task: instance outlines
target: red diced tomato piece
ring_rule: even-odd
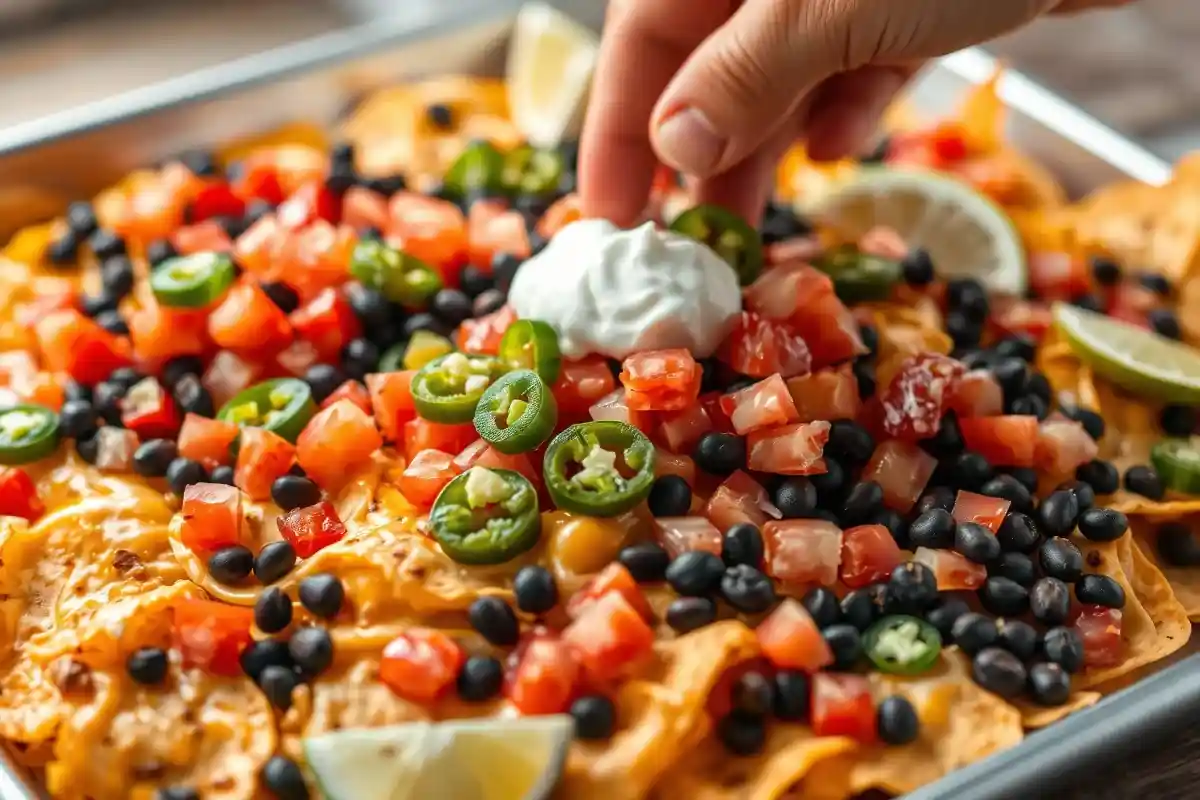
[[[868,679],[862,675],[821,672],[812,676],[811,723],[813,733],[819,737],[844,736],[864,744],[872,744],[876,739],[876,711]]]
[[[854,358],[868,351],[862,341],[858,325],[851,311],[832,292],[816,296],[808,306],[803,306],[790,321],[791,327],[806,343],[811,354],[812,368],[821,368]]]
[[[286,228],[298,230],[317,220],[323,220],[335,224],[339,222],[341,217],[341,197],[326,187],[323,181],[313,180],[304,184],[291,193],[289,197],[280,204],[276,212],[278,220]]]
[[[245,213],[245,201],[234,192],[228,183],[223,181],[208,181],[205,186],[198,191],[191,201],[190,206],[190,217],[193,221],[198,222],[221,216],[240,217]]]
[[[333,505],[327,501],[322,501],[313,505],[290,510],[276,519],[281,536],[292,545],[300,558],[308,558],[326,547],[336,543],[344,537],[346,529]]]
[[[370,401],[378,427],[386,440],[394,442],[400,441],[405,424],[417,417],[411,390],[412,377],[417,373],[414,369],[399,372],[370,374],[366,376],[366,383],[370,396]]]
[[[102,426],[96,436],[97,450],[95,465],[100,471],[118,473],[128,472],[131,468],[133,456],[139,444],[137,434],[130,430],[114,426]]]
[[[857,379],[848,365],[823,369],[808,375],[787,379],[787,387],[797,411],[797,421],[808,422],[823,420],[828,421],[856,418],[860,407],[860,399]]]
[[[588,412],[591,419],[597,421],[615,421],[630,424],[644,431],[652,430],[658,416],[653,412],[631,409],[626,402],[626,389],[618,388],[598,400],[589,408]],[[679,426],[675,432],[678,436],[687,434],[684,426]],[[686,410],[680,414],[687,414]]]
[[[1088,292],[1090,288],[1090,277],[1087,263],[1084,259],[1065,252],[1034,252],[1029,255],[1027,260],[1030,288],[1042,299],[1048,301],[1066,301]]]
[[[657,478],[667,475],[673,475],[683,478],[690,486],[695,487],[696,467],[694,460],[689,456],[659,450],[656,454],[655,463],[655,473]]]
[[[885,506],[901,513],[908,513],[924,489],[937,465],[936,459],[916,445],[892,439],[878,445],[862,475],[862,480],[876,482],[882,487]]]
[[[215,219],[177,228],[171,235],[170,239],[175,250],[181,255],[188,255],[204,252],[230,252],[233,248],[233,243],[226,231]]]
[[[555,201],[546,211],[536,225],[536,232],[545,239],[550,239],[566,226],[582,218],[582,210],[579,197],[576,193],[570,193]]]
[[[713,427],[706,411],[699,403],[695,403],[678,412],[666,412],[661,415],[658,427],[658,435],[671,451],[677,453],[690,453],[703,435],[711,431]]]
[[[589,678],[597,682],[603,682],[617,678],[633,664],[651,653],[655,639],[654,632],[636,608],[619,591],[610,591],[593,601],[584,605],[579,614],[562,633],[563,641],[570,647]]]
[[[36,373],[23,388],[23,397],[31,402],[51,409],[58,412],[65,401],[65,393],[62,383],[62,376],[48,373]]]
[[[68,373],[75,381],[85,385],[93,385],[107,378],[114,369],[133,365],[127,341],[120,339],[74,309],[66,309],[46,314],[34,327],[41,355],[41,363],[47,371]]]
[[[966,159],[970,152],[967,136],[961,123],[955,122],[943,122],[936,126],[928,135],[928,143],[934,155],[941,164],[948,165]]]
[[[631,409],[653,411],[680,411],[692,404],[698,395],[702,370],[687,349],[671,349],[639,352],[629,356],[624,361],[620,379],[626,390],[626,403]]]
[[[352,340],[362,335],[361,326],[347,300],[336,289],[328,288],[319,292],[312,300],[289,315],[288,319],[297,336],[313,344],[322,361],[336,362],[340,360],[342,349]]]
[[[758,430],[776,427],[799,421],[799,415],[787,386],[780,375],[775,374],[738,391],[723,396],[720,402],[721,408],[728,416],[736,432],[743,435]]]
[[[794,519],[767,522],[762,528],[765,552],[765,573],[785,583],[831,586],[837,583],[843,548],[843,532],[834,524],[820,519]]]
[[[915,551],[913,560],[926,566],[934,575],[939,591],[974,590],[980,588],[987,579],[987,571],[985,566],[970,561],[955,551],[947,549],[933,549],[921,547]]]
[[[672,558],[692,550],[703,550],[720,556],[722,548],[722,533],[707,517],[689,516],[687,517],[660,517],[655,519],[656,538]]]
[[[352,186],[343,194],[341,222],[357,230],[375,228],[381,231],[386,229],[389,220],[387,199],[375,192],[361,186]]]
[[[541,477],[527,453],[508,455],[490,446],[485,440],[480,439],[466,447],[453,459],[454,466],[461,473],[475,466],[491,469],[499,469],[517,472],[525,477],[536,487],[541,483]]]
[[[347,400],[368,414],[373,412],[371,398],[366,387],[360,382],[352,378],[343,383],[320,404],[321,409],[326,408],[342,400]]]
[[[1038,342],[1042,340],[1052,324],[1052,314],[1049,304],[1037,301],[996,297],[991,300],[989,323],[996,333],[1000,336],[1028,335]]]
[[[288,144],[279,146],[257,149],[241,161],[242,169],[235,183],[235,189],[243,198],[257,197],[276,204],[281,203],[287,195],[300,187],[322,179],[327,171],[328,157],[325,150],[301,144]]]
[[[399,479],[399,488],[407,499],[418,506],[429,507],[447,483],[460,473],[453,463],[453,455],[437,450],[424,450],[417,454],[406,466]]]
[[[243,675],[240,663],[240,655],[252,642],[253,608],[235,606],[212,600],[187,598],[179,600],[173,607],[173,644],[180,652],[185,666],[196,667],[211,674],[229,677],[239,677]]]
[[[859,526],[845,530],[843,534],[841,561],[841,580],[849,588],[860,588],[888,578],[893,570],[903,559],[903,553],[893,538],[888,528],[882,525],[874,524]]]
[[[580,668],[570,647],[566,642],[548,633],[539,632],[525,640],[512,654],[506,679],[505,694],[516,709],[524,715],[545,715],[565,712],[569,706],[579,677]]]
[[[833,663],[833,655],[816,624],[805,608],[796,599],[788,598],[778,605],[757,627],[755,632],[763,655],[777,668],[802,670],[808,672],[815,672]]]
[[[1079,422],[1059,416],[1055,416],[1039,424],[1035,452],[1035,462],[1040,470],[1054,476],[1063,476],[1074,473],[1077,468],[1097,457],[1099,450],[1098,444],[1091,437]]]
[[[213,341],[224,348],[241,353],[272,353],[286,345],[292,334],[291,327],[285,314],[267,295],[256,282],[245,282],[232,287],[223,300],[211,313],[208,319],[208,332]]]
[[[147,377],[131,387],[120,402],[122,424],[128,429],[134,432],[143,440],[159,438],[174,438],[180,427],[180,422],[174,401],[171,396],[155,378]]]
[[[456,342],[459,350],[466,353],[496,355],[503,335],[517,318],[514,310],[506,305],[488,315],[463,321],[456,334]]]
[[[983,455],[991,464],[1001,466],[1033,466],[1038,434],[1038,419],[1033,416],[1010,415],[997,417],[959,419],[959,426],[967,448]]]
[[[309,422],[297,439],[296,455],[300,464],[311,477],[324,487],[339,485],[384,444],[372,417],[353,403],[344,399],[320,411]]]
[[[275,480],[288,472],[295,461],[296,449],[291,443],[272,432],[260,427],[242,428],[235,470],[235,484],[253,500],[268,500],[271,495],[271,486]]]
[[[285,197],[275,165],[259,157],[255,154],[244,160],[233,187],[236,194],[246,200],[260,199],[277,206]]]
[[[829,437],[830,423],[822,421],[807,423],[798,423],[751,433],[747,438],[748,465],[750,469],[761,472],[788,475],[808,475],[825,473],[827,468],[823,456],[823,449]]]
[[[232,351],[222,350],[215,355],[201,379],[202,385],[212,393],[214,401],[218,406],[222,405],[254,382],[262,372],[260,365],[246,360]]]
[[[610,592],[619,593],[643,618],[650,619],[653,613],[645,596],[637,582],[626,568],[618,562],[613,562],[592,578],[572,596],[567,606],[567,614],[574,619],[579,617],[586,608]]]
[[[287,245],[291,240],[291,232],[281,225],[274,214],[266,214],[253,224],[237,238],[234,248],[234,256],[238,264],[244,268],[247,272],[263,279],[276,279],[279,275],[278,262]]]
[[[45,507],[39,496],[35,485],[29,475],[19,467],[0,467],[0,515],[19,517],[32,521],[40,517],[45,512]]]
[[[209,347],[208,326],[208,313],[206,309],[179,309],[164,307],[152,301],[128,312],[126,319],[134,351],[140,360],[156,366],[178,356],[204,354]]]
[[[457,454],[477,439],[478,434],[472,423],[452,424],[435,423],[421,418],[414,418],[403,424],[404,444],[405,453],[411,457],[425,449],[435,449]]]
[[[703,394],[698,398],[700,404],[704,409],[715,431],[726,433],[733,433],[732,423],[728,416],[721,407],[722,393],[714,391]]]
[[[967,491],[959,490],[957,494],[952,514],[957,523],[975,522],[986,527],[994,533],[998,531],[1006,516],[1011,504],[1010,500],[982,495]]]
[[[760,316],[750,311],[745,311],[720,346],[716,357],[739,373],[754,377],[765,377],[775,374],[789,377],[806,374],[811,369],[812,359],[806,340],[785,322]]]
[[[466,220],[457,206],[452,203],[411,192],[398,192],[389,201],[389,222],[387,232],[389,239],[396,239],[403,251],[431,265],[442,269],[461,265],[467,260],[468,246]]]
[[[726,531],[734,525],[740,523],[750,523],[760,528],[770,520],[781,518],[782,514],[774,505],[766,489],[746,473],[738,469],[725,480],[710,497],[705,507],[705,516],[715,524],[720,531]]]
[[[937,432],[947,398],[966,370],[962,363],[952,358],[934,353],[924,353],[905,359],[882,396],[883,428],[888,435],[909,441],[931,437]]]
[[[1001,387],[989,370],[982,369],[966,372],[951,389],[945,400],[946,409],[954,412],[958,418],[995,416],[1003,413],[1003,393]]]
[[[190,484],[185,490],[182,501],[180,538],[183,544],[195,552],[206,553],[239,543],[242,518],[242,494],[238,488],[222,484],[206,483]]]
[[[498,253],[510,254],[521,259],[529,258],[531,246],[524,218],[519,211],[508,209],[507,204],[499,200],[479,200],[471,204],[468,216],[469,261],[486,272],[490,272],[494,256]]]
[[[178,438],[178,451],[180,456],[200,462],[208,468],[222,464],[227,464],[231,459],[230,448],[239,433],[238,427],[231,423],[205,417],[189,412],[185,417]]]
[[[1081,605],[1074,610],[1072,624],[1083,640],[1085,666],[1091,668],[1115,666],[1121,664],[1123,659],[1122,622],[1123,614],[1121,610],[1092,605]]]
[[[451,688],[466,657],[462,648],[443,631],[425,628],[410,628],[385,645],[379,667],[379,679],[397,695],[415,703],[432,703]]]
[[[592,405],[616,389],[616,382],[604,358],[597,356],[590,356],[580,360],[564,360],[559,378],[552,388],[561,415],[569,418],[587,413]]]

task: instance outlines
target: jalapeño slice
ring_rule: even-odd
[[[434,502],[429,518],[432,535],[449,557],[462,564],[485,565],[504,563],[529,550],[537,543],[540,533],[540,517],[536,490],[528,480],[518,472],[476,466],[451,480],[442,490]]]
[[[1151,464],[1158,473],[1167,488],[1187,494],[1200,495],[1200,437],[1187,438],[1164,439],[1153,446],[1150,455]]]
[[[879,620],[866,631],[863,642],[865,653],[876,668],[883,672],[904,675],[913,675],[929,671],[938,661],[942,646],[941,636],[937,629],[923,619],[904,615],[892,615]]]
[[[492,144],[486,141],[476,141],[469,143],[444,175],[443,183],[447,192],[459,198],[465,198],[470,194],[479,192],[494,193],[503,190],[503,175],[506,163],[505,158]]]
[[[511,369],[526,369],[535,371],[547,385],[553,385],[558,379],[561,366],[561,353],[558,343],[558,336],[553,327],[543,321],[526,319],[513,322],[504,333],[499,345],[499,356]]]
[[[479,401],[474,416],[474,425],[480,436],[499,451],[508,454],[517,454],[534,450],[550,437],[557,422],[557,404],[548,386],[537,373],[530,370],[517,370],[506,374],[486,389]]]
[[[381,354],[378,369],[379,372],[383,373],[398,372],[404,370],[404,357],[407,344],[402,342],[391,346]]]
[[[504,373],[503,365],[495,357],[467,355],[455,352],[435,359],[419,369],[412,381],[411,390],[417,413],[426,420],[441,423],[463,423],[472,421],[477,405],[485,390]]]
[[[168,259],[152,270],[149,281],[154,296],[163,306],[197,308],[207,306],[219,299],[235,280],[236,272],[233,261],[226,253],[200,252]]]
[[[436,271],[419,259],[397,249],[378,239],[365,238],[360,240],[353,250],[350,261],[350,273],[362,284],[379,292],[390,301],[411,308],[422,308],[442,287],[441,277]]]
[[[558,188],[563,171],[563,158],[557,151],[522,145],[508,152],[504,157],[501,181],[503,189],[510,194],[541,196],[554,194]]]
[[[737,274],[741,285],[749,285],[759,276],[763,265],[763,249],[761,237],[755,228],[733,212],[716,205],[702,204],[684,211],[670,224],[671,230],[685,235],[709,246],[731,266]]]
[[[548,492],[558,508],[570,512],[606,517],[618,515],[633,508],[647,497],[654,481],[655,447],[637,427],[614,421],[593,421],[570,426],[555,437],[547,448],[543,463],[544,478]]]
[[[39,405],[24,404],[0,410],[0,464],[12,466],[29,463],[50,455],[56,449],[59,438],[59,424],[57,415],[50,409]]]
[[[836,294],[845,303],[856,303],[886,300],[891,294],[893,286],[901,279],[901,266],[899,262],[863,252],[853,245],[843,245],[832,250],[812,263],[833,280]]]
[[[237,394],[219,410],[217,419],[246,427],[262,427],[294,443],[305,426],[317,411],[310,388],[304,381],[293,378],[281,378],[266,381],[250,387]]]

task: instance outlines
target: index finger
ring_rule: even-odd
[[[651,145],[649,129],[651,115],[657,99],[689,54],[730,16],[738,0],[619,0],[610,4],[580,145],[578,178],[583,212],[586,216],[606,218],[623,227],[635,223],[645,209],[657,160]]]

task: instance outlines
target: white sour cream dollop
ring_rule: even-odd
[[[603,220],[580,220],[558,232],[543,251],[522,265],[510,287],[509,302],[520,318],[543,320],[557,330],[563,354],[574,359],[594,352],[619,359],[638,351],[684,347],[700,358],[713,354],[741,312],[741,293],[735,271],[707,246],[674,232],[658,230],[652,222],[628,231]]]

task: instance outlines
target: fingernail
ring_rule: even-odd
[[[727,143],[704,113],[693,107],[687,107],[677,112],[661,123],[657,130],[657,147],[661,158],[671,166],[685,173],[704,176],[710,173],[719,163]]]

